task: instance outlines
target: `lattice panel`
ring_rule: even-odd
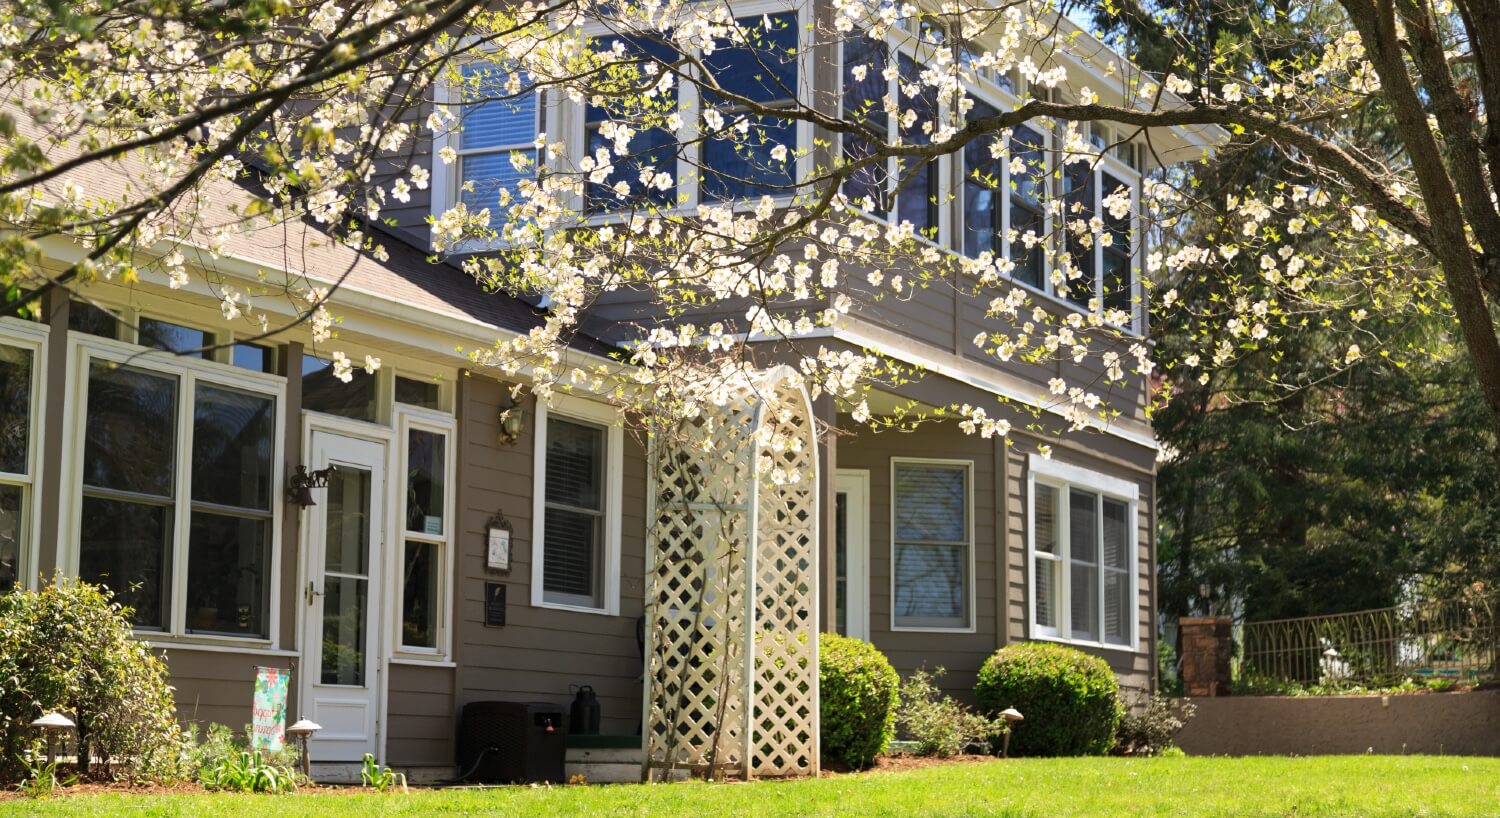
[[[646,770],[687,769],[710,775],[805,775],[817,773],[817,451],[808,398],[795,371],[783,366],[742,387],[741,398],[716,415],[686,420],[654,436],[651,458],[651,567],[647,588]]]
[[[818,495],[816,441],[801,385],[782,381],[764,404],[758,438],[758,532],[755,565],[756,597],[755,646],[756,672],[753,770],[757,775],[809,775],[817,772],[817,693],[816,619]]]

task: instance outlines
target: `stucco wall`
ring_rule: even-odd
[[[1431,754],[1500,756],[1500,690],[1463,693],[1352,696],[1344,697],[1263,697],[1241,696],[1192,699],[1198,710],[1176,739],[1178,745],[1190,755],[1320,755],[1373,753],[1382,754]]]

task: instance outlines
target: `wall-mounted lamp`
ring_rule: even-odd
[[[305,509],[316,504],[311,492],[315,488],[326,488],[332,475],[338,470],[331,463],[328,467],[310,472],[302,465],[297,466],[294,474],[290,477],[287,492],[287,500]]]
[[[511,445],[518,442],[525,429],[523,408],[518,404],[514,404],[510,407],[501,411],[499,415],[500,432],[498,438],[499,442],[503,445]]]

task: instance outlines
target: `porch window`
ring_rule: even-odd
[[[1031,562],[1033,635],[1089,643],[1128,647],[1133,644],[1134,586],[1132,524],[1136,493],[1131,483],[1063,464],[1034,465],[1031,492]]]
[[[972,627],[971,585],[972,555],[972,464],[965,461],[894,461],[892,486],[893,566],[892,626],[896,628],[919,629],[967,629]]]
[[[734,131],[736,122],[747,120],[748,132],[742,137],[727,139],[705,130],[702,152],[702,197],[707,201],[794,194],[797,123],[789,118],[752,116],[747,109],[704,89],[704,105],[715,108],[723,115],[724,131]],[[717,43],[714,52],[701,58],[721,88],[768,107],[787,108],[795,105],[798,95],[799,63],[799,28],[795,11],[737,19],[747,38],[744,44]],[[774,146],[785,145],[789,156],[783,163],[771,158]]]
[[[400,643],[402,647],[428,651],[440,651],[441,612],[445,603],[443,578],[446,572],[447,522],[447,434],[410,425],[406,434],[405,542],[402,551],[401,572],[402,594]]]
[[[214,335],[207,331],[177,324],[156,318],[141,317],[138,326],[139,341],[141,345],[181,355],[199,358],[204,358],[215,343]]]
[[[85,347],[80,360],[86,371],[78,524],[78,576],[111,587],[120,601],[133,609],[137,628],[165,632],[260,638],[270,637],[271,589],[276,582],[272,545],[275,523],[276,416],[279,395],[272,381],[236,375],[230,367],[205,363],[187,367],[134,365],[129,347],[115,353]]]
[[[35,382],[35,349],[0,343],[0,594],[7,592],[18,582],[25,579],[24,566],[27,554],[28,508],[31,489],[31,449],[33,442],[33,393]]]
[[[304,355],[302,365],[302,401],[304,409],[370,422],[379,422],[377,374],[371,374],[356,366],[351,373],[352,379],[346,383],[335,376],[333,363],[310,355]]]
[[[491,228],[499,229],[505,222],[511,199],[517,195],[520,180],[534,177],[536,170],[536,138],[540,130],[540,95],[533,90],[513,96],[507,85],[512,76],[509,69],[493,62],[471,62],[461,68],[466,83],[461,92],[463,127],[457,143],[459,197],[471,212],[489,209]]]

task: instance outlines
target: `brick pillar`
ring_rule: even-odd
[[[1179,619],[1182,649],[1181,670],[1185,695],[1191,697],[1229,696],[1231,679],[1230,663],[1233,649],[1232,640],[1232,619],[1226,616],[1213,617],[1184,617]]]

